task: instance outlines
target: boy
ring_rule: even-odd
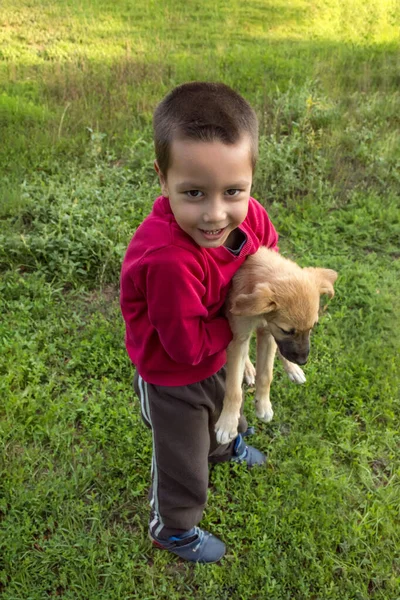
[[[178,86],[161,101],[154,114],[155,168],[160,181],[162,196],[156,199],[152,212],[138,228],[127,250],[121,272],[121,308],[126,324],[126,345],[129,356],[136,367],[134,386],[141,402],[142,417],[153,434],[152,481],[150,493],[151,510],[149,536],[156,547],[168,550],[186,560],[205,563],[218,561],[225,554],[225,546],[221,540],[198,527],[206,503],[208,483],[208,462],[239,461],[251,466],[264,464],[266,458],[261,452],[245,444],[241,434],[230,444],[219,446],[213,429],[221,411],[224,394],[226,350],[232,335],[223,307],[231,279],[248,255],[255,253],[261,245],[276,248],[277,234],[263,207],[249,196],[258,148],[258,123],[254,111],[243,98],[224,84],[194,82]],[[238,432],[246,433],[248,423],[242,414]]]

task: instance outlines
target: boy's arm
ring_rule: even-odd
[[[206,289],[203,283],[204,273],[201,266],[191,254],[178,248],[176,255],[171,253],[167,256],[159,256],[157,261],[148,266],[146,273],[146,296],[148,304],[148,314],[151,323],[158,333],[160,341],[169,356],[178,363],[196,365],[209,356],[226,349],[233,336],[227,319],[221,316],[209,319],[208,311],[204,304]]]

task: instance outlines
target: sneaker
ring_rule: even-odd
[[[166,540],[160,539],[154,536],[149,532],[149,536],[153,544],[156,548],[168,550],[183,559],[191,562],[204,563],[213,563],[218,561],[224,556],[226,549],[225,544],[212,534],[197,527],[193,528],[178,536],[171,536]]]
[[[255,448],[251,446],[246,445],[241,434],[237,434],[239,435],[236,437],[231,460],[235,462],[245,462],[249,468],[258,465],[262,465],[266,463],[267,457],[261,452]]]
[[[249,426],[245,432],[241,434],[243,438],[251,436],[255,434],[255,427],[251,426],[250,427]]]

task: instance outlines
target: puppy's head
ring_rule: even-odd
[[[337,273],[331,269],[313,268],[299,268],[292,271],[279,274],[266,283],[257,283],[250,294],[241,294],[233,300],[231,308],[232,314],[240,316],[260,316],[265,318],[266,324],[277,344],[280,352],[287,360],[299,364],[306,364],[310,348],[310,332],[318,321],[320,295],[327,294],[332,298],[334,294],[333,285],[337,278]]]

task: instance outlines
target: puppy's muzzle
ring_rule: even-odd
[[[276,340],[279,350],[283,357],[292,362],[299,365],[303,365],[306,364],[308,359],[310,348],[309,344],[302,345],[299,349],[296,344],[290,341],[280,341]]]
[[[287,359],[291,362],[295,363],[299,365],[303,365],[307,363],[308,358],[308,354],[306,355],[302,355],[298,356],[294,355],[290,357],[287,357]]]

